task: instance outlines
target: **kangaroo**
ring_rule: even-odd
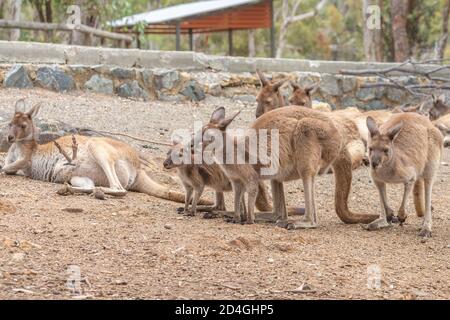
[[[430,120],[434,121],[448,114],[450,114],[450,105],[445,104],[446,98],[444,94],[443,94],[438,97],[436,97],[433,93],[432,98],[433,102],[432,106],[428,111],[427,109],[429,116]]]
[[[269,142],[273,130],[277,130],[279,134],[279,151],[271,150],[271,144],[266,145],[269,153],[274,152],[279,161],[273,161],[270,165],[275,166],[276,172],[271,174],[263,174],[261,169],[268,166],[261,158],[261,154],[255,155],[258,163],[252,164],[247,162],[243,164],[231,163],[222,163],[218,161],[233,185],[235,204],[235,222],[240,222],[240,204],[245,192],[248,193],[247,217],[246,223],[250,224],[254,223],[254,208],[259,182],[263,180],[271,180],[272,192],[275,213],[282,217],[276,224],[290,229],[301,228],[313,228],[317,226],[314,195],[314,180],[317,174],[325,172],[332,165],[336,178],[336,187],[335,202],[337,215],[346,223],[363,223],[363,221],[373,221],[378,216],[356,214],[349,211],[347,205],[348,197],[351,185],[351,159],[345,146],[347,141],[332,119],[324,113],[303,107],[291,106],[276,109],[264,114],[253,123],[250,128],[256,135],[258,147]],[[216,147],[215,155],[223,156],[230,152],[228,148],[232,146],[236,150],[241,142],[242,137],[231,137],[226,130],[237,114],[226,119],[224,107],[219,107],[214,111],[208,124],[203,127],[202,132],[204,150],[214,141],[214,135],[207,132],[220,132],[223,143]],[[283,181],[295,180],[300,178],[303,180],[305,192],[306,214],[301,220],[293,223],[288,223],[288,214],[285,203]],[[269,135],[267,139],[260,137],[261,129],[266,129]],[[250,156],[249,143],[245,142],[245,155]]]
[[[450,113],[446,115],[441,117],[434,121],[433,122],[433,123],[441,132],[444,137],[444,147],[446,148],[450,148]]]
[[[405,113],[392,116],[387,122],[379,127],[372,117],[367,117],[367,126],[370,133],[369,148],[369,158],[372,178],[379,192],[382,208],[380,218],[369,224],[367,229],[371,230],[388,227],[391,214],[387,209],[386,183],[404,184],[404,192],[398,215],[399,222],[404,222],[407,217],[405,210],[405,206],[409,195],[414,187],[414,202],[417,216],[424,216],[423,225],[419,235],[423,237],[430,237],[432,229],[431,204],[431,197],[434,181],[440,165],[443,149],[443,137],[439,131],[426,117],[412,113]]]
[[[173,145],[169,151],[163,164],[166,169],[176,168],[179,176],[186,191],[184,213],[194,216],[197,211],[197,204],[206,186],[211,187],[215,192],[216,200],[214,206],[210,208],[203,208],[203,210],[214,211],[226,211],[224,196],[224,192],[228,192],[232,191],[232,184],[218,164],[194,164],[193,157],[191,164],[177,163],[176,165],[173,160],[173,153],[178,153],[179,158],[186,149],[180,137],[175,136],[173,140]],[[256,203],[257,209],[261,211],[271,211],[272,209],[268,196],[267,189],[264,183],[260,183]],[[192,203],[191,209],[189,211],[189,203]],[[243,212],[245,212],[245,206],[243,206]]]
[[[105,191],[111,194],[123,195],[128,190],[145,193],[159,198],[184,203],[184,195],[161,185],[151,179],[146,173],[138,152],[124,142],[104,137],[89,137],[77,135],[65,136],[55,140],[57,142],[38,145],[36,138],[36,131],[33,121],[41,105],[36,105],[27,112],[21,112],[25,107],[24,100],[18,100],[15,106],[15,112],[9,126],[8,142],[12,144],[8,151],[4,167],[0,170],[8,174],[15,174],[21,172],[32,179],[57,183],[70,182],[74,190],[94,190],[95,186],[106,187]],[[66,150],[72,148],[72,159],[68,157]],[[211,204],[211,201],[202,201],[206,204]]]
[[[261,89],[256,98],[257,104],[256,114],[256,118],[260,117],[263,114],[274,109],[285,105],[285,102],[283,96],[279,90],[280,87],[287,81],[286,79],[277,81],[277,82],[272,81],[268,81],[262,72],[257,69],[256,71],[261,83]]]

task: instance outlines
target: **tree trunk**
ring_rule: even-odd
[[[383,60],[383,43],[381,25],[381,0],[364,0],[363,5],[363,13],[364,21],[363,25],[364,31],[364,50],[366,58],[366,61],[376,61],[378,62]],[[372,5],[378,6],[378,11],[373,11],[369,10]]]
[[[442,59],[444,58],[445,50],[447,45],[448,37],[448,27],[449,23],[450,7],[450,0],[447,0],[446,4],[444,8],[442,16],[443,16],[442,31],[442,35],[438,43],[437,48],[436,58],[438,59]]]
[[[402,62],[410,58],[410,47],[408,39],[407,28],[407,17],[409,4],[409,0],[391,0],[392,29],[393,38],[395,51],[395,62]]]
[[[11,2],[10,13],[11,20],[16,21],[20,21],[21,19],[21,12],[22,0],[14,0]],[[20,29],[12,29],[10,30],[9,39],[11,41],[15,41],[19,40],[20,36]]]
[[[248,56],[251,57],[255,57],[256,55],[255,35],[255,30],[253,29],[252,29],[248,31]]]

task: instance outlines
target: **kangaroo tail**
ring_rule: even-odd
[[[184,194],[171,189],[158,183],[149,177],[145,172],[146,171],[141,170],[137,175],[136,182],[132,190],[143,193],[159,198],[176,202],[183,203],[185,202],[185,196]],[[200,199],[198,205],[211,205],[215,204],[212,201],[204,199]]]
[[[344,149],[340,156],[335,161],[333,164],[333,169],[335,176],[335,209],[338,216],[344,223],[351,224],[361,223],[366,224],[375,220],[380,216],[372,214],[361,214],[352,212],[348,207],[348,200],[351,188],[352,178],[352,161],[350,155],[346,149]]]

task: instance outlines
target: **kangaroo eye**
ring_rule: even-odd
[[[388,154],[389,153],[389,149],[385,149],[383,150],[385,154]]]

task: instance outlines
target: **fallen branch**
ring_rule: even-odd
[[[171,143],[153,140],[150,140],[141,138],[128,134],[116,132],[112,132],[103,130],[83,129],[81,129],[77,130],[81,133],[84,131],[91,131],[95,133],[110,135],[115,136],[121,136],[129,138],[135,140],[148,143],[162,145],[168,146],[172,146],[172,144]]]

